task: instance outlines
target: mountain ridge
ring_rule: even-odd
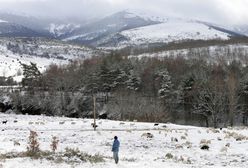
[[[93,21],[91,22],[86,22],[62,21],[51,19],[50,20],[40,19],[30,16],[20,16],[12,14],[4,14],[0,13],[0,19],[6,22],[0,22],[0,36],[5,37],[17,37],[21,36],[26,37],[46,37],[95,47],[123,47],[133,45],[138,45],[143,42],[146,43],[154,43],[161,42],[166,43],[172,41],[174,42],[180,40],[197,40],[201,39],[210,40],[222,37],[223,33],[225,34],[224,40],[227,37],[246,36],[240,31],[227,27],[221,26],[207,22],[189,19],[170,17],[162,17],[152,13],[151,14],[146,12],[132,9],[126,9]],[[159,34],[168,34],[168,36],[158,39]],[[151,29],[148,35],[154,34],[146,39],[148,29]],[[207,38],[210,29],[212,29],[213,34]],[[189,29],[187,31],[181,31],[181,28]],[[14,31],[6,33],[6,29],[12,30]],[[205,29],[201,31],[197,31],[200,27]],[[174,34],[177,38],[169,38]],[[134,38],[140,42],[134,42]],[[212,35],[216,33],[216,37]]]

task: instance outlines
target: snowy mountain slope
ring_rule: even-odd
[[[98,29],[94,33],[90,33],[86,32],[82,34],[78,34],[67,38],[64,40],[69,40],[81,42],[99,47],[123,47],[135,45],[140,45],[150,43],[163,43],[176,42],[190,40],[210,40],[217,39],[226,40],[230,38],[230,37],[243,36],[241,33],[238,33],[216,25],[208,23],[195,20],[191,20],[182,18],[164,17],[157,17],[156,15],[138,11],[132,10],[126,10],[112,15],[111,14],[110,18],[114,18],[119,17],[119,21],[121,20],[122,25],[128,25],[127,22],[136,22],[137,24],[137,19],[148,24],[138,24],[134,26],[128,26],[121,28],[123,29],[119,28],[114,31],[110,31],[102,25],[97,25]],[[116,26],[116,19],[113,19],[112,24]],[[105,24],[106,22],[103,18],[102,22]]]
[[[233,26],[228,26],[231,28],[228,28],[234,31],[245,35],[248,36],[248,25],[235,25]]]
[[[12,23],[7,21],[1,20],[0,23],[0,37],[35,37],[40,36],[40,33],[37,32],[31,29],[18,24]]]
[[[21,67],[20,63],[28,64],[32,62],[36,63],[38,68],[43,71],[51,64],[57,64],[59,65],[64,64],[68,64],[71,60],[90,58],[93,54],[94,56],[100,55],[100,51],[85,47],[63,43],[59,41],[45,39],[35,38],[2,38],[0,41],[0,76],[16,76],[21,75]]]
[[[62,35],[64,35],[68,33],[70,33],[75,29],[77,29],[80,25],[80,21],[69,20],[59,20],[55,18],[39,18],[27,15],[18,14],[6,13],[0,12],[0,18],[3,20],[7,20],[8,22],[17,24],[30,29],[38,33],[39,33],[39,37],[43,37],[58,38]]]
[[[163,17],[158,15],[160,14],[155,13],[152,11],[143,11],[139,9],[127,9],[122,12],[126,13],[125,16],[127,18],[134,18],[138,17],[148,21],[152,21],[158,23],[162,23],[168,21],[169,17]]]
[[[81,27],[64,37],[63,36],[63,40],[68,41],[75,41],[80,43],[85,44],[96,46],[98,45],[99,41],[100,41],[105,38],[121,31],[131,29],[133,28],[145,26],[159,23],[158,21],[154,21],[146,18],[143,18],[139,16],[135,16],[130,13],[126,11],[122,11],[106,17],[104,17],[104,18],[92,23],[87,24]]]
[[[89,22],[74,19],[68,20],[59,20],[51,18],[46,19],[42,18],[37,18],[30,16],[12,14],[0,13],[0,19],[8,22],[0,22],[0,35],[4,37],[16,37],[20,36],[25,37],[47,37],[56,39],[66,41],[98,47],[123,47],[133,45],[139,45],[143,43],[161,43],[176,42],[182,40],[196,40],[223,39],[227,39],[230,37],[244,35],[239,30],[229,29],[228,27],[215,25],[213,24],[195,20],[191,20],[183,18],[180,19],[167,16],[168,17],[161,16],[155,12],[130,9],[115,13],[111,15]]]
[[[105,162],[96,163],[84,162],[72,157],[66,163],[61,158],[59,162],[49,159],[33,159],[22,157],[3,159],[0,160],[0,165],[5,168],[14,168],[12,167],[24,168],[31,167],[42,168],[46,167],[53,168],[61,167],[66,168],[73,167],[77,168],[81,167],[88,168],[110,168],[114,167],[127,168],[159,168],[163,167],[178,168],[244,168],[248,163],[247,147],[248,143],[248,134],[247,127],[224,128],[222,129],[206,128],[160,123],[157,127],[152,123],[126,122],[121,121],[99,120],[96,121],[98,126],[97,131],[93,131],[91,124],[93,119],[77,119],[61,117],[32,116],[24,115],[8,115],[0,113],[1,122],[7,120],[7,124],[0,124],[0,154],[6,154],[7,152],[16,153],[26,151],[28,138],[30,129],[36,131],[38,135],[38,140],[41,150],[47,150],[51,151],[50,147],[52,136],[56,136],[59,140],[57,152],[64,152],[66,148],[76,149],[77,148],[81,151],[91,155],[98,154],[104,158]],[[113,137],[117,135],[120,141],[120,161],[118,165],[115,164],[112,158],[111,146],[113,142]],[[203,150],[199,149],[204,145],[210,146],[209,150]],[[147,133],[151,133],[154,137],[150,138],[145,137]]]
[[[134,29],[123,31],[120,34],[124,36],[129,40],[119,45],[126,44],[124,43],[133,45],[132,44],[136,45],[148,43],[165,43],[178,41],[191,40],[201,40],[220,39],[224,40],[229,38],[230,35],[226,33],[218,31],[205,25],[194,22],[181,20],[171,20],[167,22],[160,24],[149,26]]]
[[[51,23],[47,29],[54,37],[59,38],[59,37],[72,32],[76,29],[80,27],[80,25],[78,24],[59,24]]]

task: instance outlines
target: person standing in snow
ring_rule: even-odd
[[[116,164],[118,164],[119,158],[118,154],[119,150],[120,143],[117,136],[116,137],[115,135],[114,140],[112,147],[113,156]]]

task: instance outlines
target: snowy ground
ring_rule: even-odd
[[[248,131],[245,127],[217,129],[195,127],[189,126],[184,126],[169,124],[160,124],[156,126],[152,123],[127,122],[104,120],[97,120],[98,127],[97,131],[93,131],[91,124],[94,120],[86,119],[75,119],[60,117],[30,116],[26,115],[10,115],[0,114],[0,121],[8,120],[7,124],[0,123],[0,154],[11,152],[18,152],[25,151],[27,146],[27,141],[29,134],[29,130],[34,130],[38,133],[41,150],[50,150],[50,144],[52,136],[56,136],[60,139],[58,151],[64,151],[65,147],[73,148],[77,148],[82,151],[92,155],[97,154],[104,156],[105,162],[99,163],[95,163],[83,162],[75,164],[60,163],[56,163],[46,160],[33,160],[29,158],[0,159],[0,167],[9,168],[27,168],[32,167],[39,168],[50,167],[54,168],[61,167],[69,168],[73,167],[96,168],[160,168],[164,167],[173,168],[195,168],[202,167],[211,168],[226,167],[230,168],[239,167],[247,167],[248,161],[248,138],[244,135],[248,135]],[[116,166],[112,159],[111,147],[114,135],[118,136],[121,144],[120,151],[120,163]],[[206,140],[210,148],[209,150],[200,150],[200,142]],[[148,138],[141,135],[148,132],[153,134],[154,138]],[[168,153],[172,154],[173,158],[167,158]],[[15,146],[13,142],[18,142],[21,144]]]
[[[129,40],[119,44],[121,45],[119,46],[129,44],[137,45],[151,43],[166,43],[178,41],[193,40],[203,40],[220,39],[225,40],[229,39],[229,34],[219,31],[208,26],[204,24],[193,21],[189,21],[181,19],[173,19],[169,20],[164,23],[147,26],[142,27],[129,30],[121,31],[121,35],[125,36]]]
[[[27,38],[28,39],[22,38],[0,38],[0,76],[4,76],[7,77],[11,76],[19,83],[23,77],[22,75],[22,67],[20,63],[25,64],[30,64],[30,62],[36,63],[39,70],[43,73],[51,64],[62,65],[67,64],[73,60],[81,60],[93,57],[91,55],[97,56],[101,53],[99,51],[87,47],[69,44],[58,41],[52,40],[35,38],[31,40]],[[18,52],[13,53],[13,46],[19,46]],[[12,44],[12,50],[8,49],[8,45]]]

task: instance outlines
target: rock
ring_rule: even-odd
[[[58,123],[61,125],[62,125],[66,122],[64,121]]]
[[[228,148],[226,146],[222,148],[221,147],[221,152],[227,152]]]
[[[153,134],[149,133],[143,133],[141,136],[141,137],[152,138],[154,137]]]
[[[224,146],[229,147],[230,147],[230,143],[228,143]]]
[[[210,147],[206,144],[205,144],[201,146],[200,149],[205,150],[209,150]]]
[[[14,146],[20,146],[20,143],[19,142],[15,140],[14,142]]]
[[[178,139],[173,137],[171,137],[171,142],[178,142]]]
[[[15,114],[15,112],[11,109],[9,109],[4,113],[9,114]]]

